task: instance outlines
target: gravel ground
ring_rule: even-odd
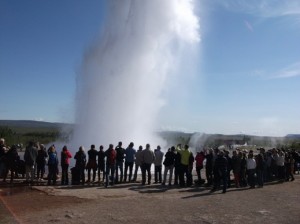
[[[268,184],[261,188],[252,189],[246,188],[230,188],[226,194],[222,194],[220,190],[210,194],[210,189],[203,187],[175,188],[163,187],[157,184],[142,186],[138,183],[132,183],[117,185],[106,189],[102,185],[94,184],[83,186],[58,186],[54,187],[44,186],[27,186],[16,184],[12,186],[5,184],[0,185],[1,204],[0,209],[0,223],[87,223],[165,223],[256,223],[290,223],[300,223],[300,175],[296,176],[295,181],[282,183],[274,182]]]

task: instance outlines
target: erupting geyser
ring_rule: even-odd
[[[190,0],[150,0],[146,1],[132,0],[110,0],[105,4],[108,6],[105,26],[98,40],[86,52],[81,70],[77,78],[76,107],[76,126],[73,138],[73,146],[83,145],[87,147],[91,144],[102,145],[106,146],[110,143],[116,144],[120,140],[124,142],[125,147],[131,140],[137,144],[158,144],[158,140],[155,140],[154,130],[157,128],[156,117],[164,102],[162,91],[167,85],[168,77],[175,73],[175,68],[179,63],[178,58],[185,47],[199,42],[198,28],[199,29],[198,19],[193,13],[194,1]]]

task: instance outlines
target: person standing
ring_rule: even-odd
[[[247,162],[247,171],[248,179],[248,183],[250,187],[251,188],[255,188],[255,180],[256,166],[256,162],[253,155],[253,152],[249,152]]]
[[[155,183],[162,183],[162,163],[164,155],[163,151],[162,153],[161,151],[161,147],[158,145],[156,150],[154,151],[155,157],[154,163],[155,167]]]
[[[201,171],[203,168],[203,162],[205,158],[205,156],[202,150],[201,152],[197,152],[195,159],[196,163],[196,171],[198,179],[198,183],[199,185],[202,184]]]
[[[232,166],[234,178],[235,186],[237,188],[241,187],[240,186],[240,181],[241,165],[241,156],[240,152],[239,155],[235,149],[233,152],[232,161]]]
[[[217,157],[215,160],[213,172],[214,176],[214,186],[212,190],[210,191],[214,191],[216,190],[220,187],[221,183],[221,181],[222,179],[223,189],[222,193],[226,193],[228,177],[227,179],[227,172],[228,162],[225,156],[225,155],[224,151],[220,150],[217,155]]]
[[[61,153],[61,162],[62,172],[61,185],[68,185],[69,183],[68,173],[69,163],[70,163],[69,159],[72,158],[72,154],[71,153],[67,148],[67,146],[64,146]]]
[[[175,160],[174,169],[175,167],[174,172],[174,184],[176,187],[179,183],[179,178],[181,170],[181,156],[179,152],[175,150]]]
[[[5,155],[6,153],[5,140],[6,139],[2,138],[0,140],[0,177],[3,177],[5,173],[6,172],[4,172],[6,168],[5,167]]]
[[[51,184],[55,185],[56,183],[57,178],[58,158],[56,150],[54,146],[51,146],[49,151],[48,168],[49,171],[48,176],[48,185],[52,185]]]
[[[211,186],[213,182],[213,161],[214,157],[213,153],[213,149],[209,149],[205,156],[206,160],[205,168],[206,172],[207,186]]]
[[[35,177],[36,160],[37,156],[37,149],[34,145],[34,142],[32,141],[31,140],[25,150],[24,157],[25,164],[26,170],[26,182],[33,182]]]
[[[95,182],[97,167],[97,159],[98,153],[95,148],[95,145],[91,145],[91,149],[88,152],[88,161],[87,165],[88,175],[88,183],[92,182],[91,181],[91,169],[93,172],[93,182]]]
[[[263,187],[264,183],[264,175],[265,161],[264,157],[263,152],[261,149],[260,152],[255,158],[256,162],[256,168],[257,182],[259,187]]]
[[[37,178],[38,180],[42,180],[44,176],[45,172],[45,168],[48,156],[45,146],[42,143],[40,146],[40,150],[39,148],[36,161],[37,165]]]
[[[80,179],[83,186],[85,183],[85,173],[86,159],[86,155],[83,146],[80,146],[78,151],[76,153],[74,157],[74,158],[76,161],[75,167],[76,167],[79,173],[79,181]]]
[[[165,167],[164,172],[164,176],[163,180],[162,185],[164,185],[166,184],[167,174],[169,171],[169,186],[173,185],[172,184],[172,180],[173,172],[175,161],[176,156],[175,152],[175,148],[173,145],[169,151],[165,154],[165,159],[163,163]]]
[[[17,151],[17,147],[18,146],[15,145],[11,146],[6,154],[5,164],[6,168],[6,172],[4,173],[3,182],[6,182],[6,180],[9,170],[11,174],[10,184],[11,183],[13,183],[13,179],[16,174],[17,170],[17,163],[19,159],[19,156]]]
[[[136,150],[133,148],[134,144],[132,141],[126,149],[125,152],[125,167],[124,182],[128,181],[127,180],[127,173],[129,167],[129,176],[128,180],[130,183],[132,176],[133,166],[135,158]]]
[[[103,177],[102,180],[104,183],[105,175],[105,154],[103,145],[100,145],[98,153],[98,180],[100,183],[100,176],[101,172],[103,173]]]
[[[181,167],[180,171],[179,180],[180,187],[185,187],[188,182],[190,177],[189,174],[190,155],[192,153],[189,150],[189,146],[187,145],[185,145],[183,150],[180,150],[178,151],[181,156]],[[184,176],[186,176],[186,181],[184,177]]]
[[[114,184],[114,174],[116,165],[116,161],[117,153],[115,149],[113,148],[113,144],[110,144],[108,149],[105,151],[106,163],[106,173],[105,171],[106,176],[106,180],[105,187],[107,188],[109,184],[109,181],[111,181],[111,185],[113,186]],[[110,176],[111,178],[108,177]]]
[[[115,150],[116,152],[116,177],[115,182],[118,183],[122,183],[123,179],[123,174],[124,158],[125,150],[126,149],[122,148],[122,144],[121,140],[118,144],[118,145]],[[120,177],[119,174],[119,169],[120,171]]]
[[[139,167],[141,170],[142,160],[142,153],[143,147],[141,146],[139,146],[139,148],[137,152],[136,151],[135,160],[135,169],[133,181],[135,182],[137,179],[137,175]]]
[[[145,185],[146,179],[146,173],[147,171],[148,179],[148,185],[152,184],[151,183],[151,166],[155,159],[155,157],[154,153],[150,148],[150,144],[146,144],[146,148],[142,151],[142,185]]]

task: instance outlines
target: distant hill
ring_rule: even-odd
[[[200,146],[200,145],[213,147],[223,145],[243,145],[270,146],[275,147],[281,145],[290,145],[295,143],[300,144],[300,134],[289,134],[284,137],[255,136],[251,135],[243,135],[239,134],[235,135],[213,134],[199,133],[188,133],[177,131],[160,131],[156,133],[163,138],[168,145],[178,144],[178,143],[194,145]],[[12,129],[13,134],[12,141],[19,138],[21,139],[36,138],[43,136],[44,138],[53,139],[59,136],[60,138],[67,139],[71,136],[74,128],[74,124],[63,123],[55,122],[50,122],[26,120],[0,120],[0,128],[7,128]],[[2,137],[3,134],[0,133]]]
[[[300,139],[300,134],[290,134],[286,135],[286,138],[289,138]]]
[[[67,126],[72,126],[72,124],[62,123],[56,123],[40,121],[24,120],[0,120],[0,126],[5,126],[11,128],[43,128],[58,129]]]

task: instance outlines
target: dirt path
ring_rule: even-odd
[[[269,184],[262,188],[253,189],[243,188],[231,188],[225,195],[218,191],[211,194],[208,189],[202,187],[188,188],[169,188],[158,185],[142,186],[138,184],[125,184],[106,189],[102,186],[94,185],[83,187],[79,186],[69,187],[25,187],[1,188],[1,198],[5,204],[15,217],[15,223],[121,223],[242,223],[256,223],[300,223],[300,176],[296,176],[295,182],[275,183]],[[0,218],[4,217],[0,211]],[[9,216],[13,220],[11,215]]]

